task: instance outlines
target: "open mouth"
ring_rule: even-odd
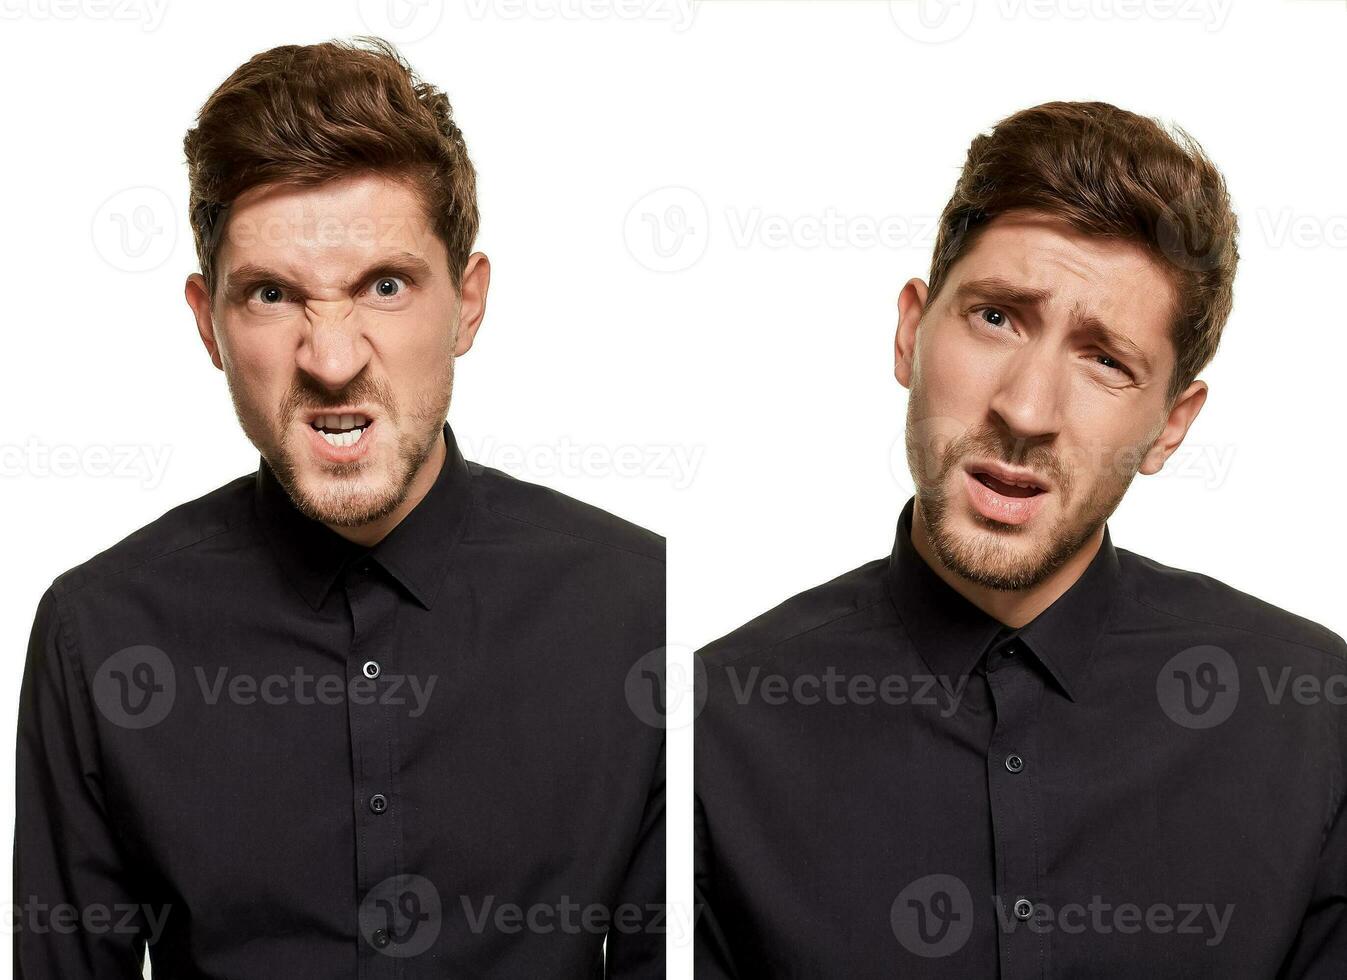
[[[1045,492],[1043,488],[1035,484],[1025,483],[1009,483],[998,479],[990,474],[982,472],[974,472],[973,476],[985,486],[997,493],[1007,497],[1024,498],[1036,496]]]
[[[364,433],[373,423],[366,415],[358,414],[328,414],[316,416],[310,423],[311,427],[331,446],[340,448],[353,446],[358,443]]]

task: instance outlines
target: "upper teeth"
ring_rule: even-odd
[[[362,414],[327,414],[315,418],[311,424],[316,428],[322,428],[330,430],[348,430],[366,425],[368,421],[367,417]]]
[[[369,420],[365,415],[357,414],[329,414],[316,417],[311,424],[322,438],[332,446],[341,447],[353,445],[362,437]]]

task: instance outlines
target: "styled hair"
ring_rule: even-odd
[[[428,224],[447,249],[450,278],[457,290],[479,226],[475,172],[446,94],[420,79],[392,45],[378,37],[360,37],[349,43],[334,41],[302,46],[282,45],[255,55],[233,72],[208,98],[184,140],[190,187],[190,219],[201,271],[212,299],[217,291],[217,258],[233,201],[252,187],[273,184],[314,185],[338,178],[370,172],[405,181],[418,192]]]
[[[1081,233],[1143,245],[1168,273],[1177,298],[1170,334],[1177,360],[1165,400],[1171,406],[1214,356],[1232,305],[1237,258],[1237,222],[1222,175],[1193,138],[1177,126],[1170,131],[1157,121],[1102,102],[1058,102],[1018,111],[972,141],[953,195],[942,213],[930,272],[928,302],[934,301],[955,262],[971,248],[981,231],[995,216],[1020,208],[1063,220]]]

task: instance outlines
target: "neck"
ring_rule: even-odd
[[[1103,541],[1103,526],[1063,564],[1037,585],[1025,590],[999,590],[973,582],[945,566],[934,552],[918,496],[913,511],[911,537],[913,546],[930,568],[948,585],[980,609],[1006,626],[1016,628],[1024,626],[1050,606],[1076,582],[1092,561]]]
[[[410,514],[426,495],[438,477],[447,457],[445,441],[441,432],[435,440],[432,450],[415,475],[404,498],[397,508],[381,519],[354,527],[340,527],[329,524],[325,525],[349,541],[365,547],[371,547],[379,542]]]

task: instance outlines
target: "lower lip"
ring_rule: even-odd
[[[1020,525],[1026,523],[1038,513],[1048,495],[1047,490],[1030,497],[1013,497],[1003,496],[984,484],[968,471],[963,471],[969,499],[976,510],[987,519],[1010,525]]]
[[[351,446],[333,446],[325,440],[319,431],[306,423],[303,423],[309,434],[309,440],[315,456],[323,460],[334,463],[348,463],[357,461],[367,455],[377,423],[372,419],[358,441]]]

